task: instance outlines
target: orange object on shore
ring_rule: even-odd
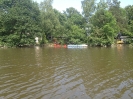
[[[66,43],[65,45],[56,44],[53,44],[53,47],[58,48],[67,48],[67,47]]]
[[[57,44],[53,44],[55,48],[56,45]]]
[[[67,45],[62,46],[65,48],[67,48]]]
[[[57,44],[56,47],[61,47],[61,45]]]

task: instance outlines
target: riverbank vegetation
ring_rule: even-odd
[[[31,0],[1,0],[0,3],[0,46],[11,46],[9,47],[18,46],[29,46],[34,45],[36,44],[35,40],[35,36],[39,38],[39,44],[51,43],[56,42],[54,43],[67,44],[78,44],[85,43],[91,46],[109,46],[115,42],[115,38],[116,38],[119,32],[121,32],[123,36],[133,37],[133,5],[125,6],[127,7],[123,8],[120,6],[120,2],[117,0],[102,0],[98,3],[94,0],[84,0],[81,2],[83,11],[82,14],[72,7],[68,8],[63,12],[60,12],[52,7],[53,0],[45,0],[39,4]],[[132,43],[131,39],[128,43]]]

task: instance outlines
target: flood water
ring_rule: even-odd
[[[0,99],[133,99],[133,49],[126,46],[119,45],[119,46],[112,48],[94,48],[89,47],[85,49],[81,49],[49,48],[33,47],[35,48],[14,48],[0,49]]]

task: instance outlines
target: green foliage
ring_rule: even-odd
[[[133,10],[133,4],[131,7],[130,5],[125,8],[127,15],[128,20],[127,18],[128,22],[128,29],[129,33],[128,34],[133,37],[133,12],[132,14]]]
[[[65,24],[66,31],[67,30],[68,30],[66,34],[67,35],[66,39],[67,37],[67,43],[72,44],[77,44],[84,43],[86,39],[85,31],[84,28],[85,28],[84,23],[85,22],[83,16],[75,9],[71,7],[65,10],[67,11],[64,12],[65,16],[66,14],[67,20]]]
[[[117,0],[113,0],[113,2],[110,7],[109,9],[109,13],[110,11],[114,17],[115,17],[117,26],[118,26],[118,31],[117,32],[121,31],[124,35],[127,35],[127,31],[126,33],[127,29],[128,25],[127,27],[128,24],[127,17],[126,13],[127,14],[126,10],[120,7],[120,2]]]
[[[98,11],[97,11],[93,17],[92,16],[91,22],[93,25],[92,31],[89,37],[88,38],[88,43],[90,43],[90,45],[97,46],[110,46],[113,42],[114,44],[114,38],[116,35],[117,26],[116,23],[115,19],[111,13],[105,10],[100,10]]]
[[[52,4],[53,1],[51,0],[43,0],[45,1],[41,2],[40,6],[41,12],[41,18],[42,22],[41,22],[43,30],[43,34],[44,32],[46,36],[46,38],[48,41],[52,41],[52,40],[54,37],[55,36],[58,34],[58,29],[60,28],[59,15],[58,17],[59,12],[53,9]]]
[[[82,29],[76,25],[72,25],[68,35],[68,38],[67,39],[69,44],[77,44],[84,43],[85,37],[85,33],[84,29]]]
[[[88,20],[89,22],[89,18],[94,14],[96,7],[96,0],[84,0],[80,3],[82,3],[83,14],[87,22]]]
[[[83,13],[87,23],[86,24],[86,31],[88,35],[88,43],[89,45],[98,46],[107,46],[112,44],[113,42],[114,44],[114,38],[116,38],[118,32],[121,31],[122,33],[122,35],[131,36],[132,32],[132,19],[131,21],[132,13],[131,6],[126,7],[126,9],[121,8],[120,6],[120,2],[117,0],[111,0],[113,1],[109,3],[104,1],[105,0],[99,0],[101,1],[97,4],[96,5],[95,0],[83,0],[82,3]]]
[[[3,42],[4,45],[17,46],[31,45],[35,43],[35,42],[34,38],[37,34],[38,36],[41,29],[39,27],[39,23],[40,21],[38,5],[30,0],[13,0],[15,1],[9,0],[4,0],[0,2],[0,11],[1,9],[0,19],[1,23],[0,24],[1,28],[0,29],[0,42]]]
[[[84,0],[80,3],[82,3],[83,14],[80,14],[76,9],[72,7],[68,8],[62,13],[52,7],[53,0],[45,0],[39,4],[36,3],[31,0],[1,0],[0,3],[0,46],[27,46],[34,45],[35,43],[35,37],[39,37],[39,40],[40,44],[51,43],[52,41],[52,43],[56,40],[57,43],[66,44],[75,44],[88,43],[89,45],[96,46],[109,46],[113,44],[118,32],[122,31],[122,35],[127,35],[125,36],[133,37],[133,6],[130,5],[124,8],[120,8],[120,2],[117,0],[112,0],[112,2],[105,2],[104,0],[100,0],[100,2],[96,4],[96,0]],[[128,42],[132,43],[133,41],[131,40]]]

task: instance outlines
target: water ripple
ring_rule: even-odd
[[[0,57],[1,62],[0,63],[0,99],[13,99],[11,98],[18,99],[105,99],[133,99],[133,64],[132,59],[126,57],[120,56],[124,54],[115,54],[117,50],[116,49],[109,51],[109,49],[97,49],[93,48],[93,50],[89,49],[84,50],[80,49],[81,50],[57,49],[38,49],[40,48],[34,50],[30,49],[20,50],[16,52],[20,53],[14,56],[10,56],[6,59]],[[104,53],[108,53],[109,54],[104,56]],[[99,51],[96,55],[95,51]],[[8,54],[13,55],[9,52]],[[21,53],[21,58],[20,56]]]

